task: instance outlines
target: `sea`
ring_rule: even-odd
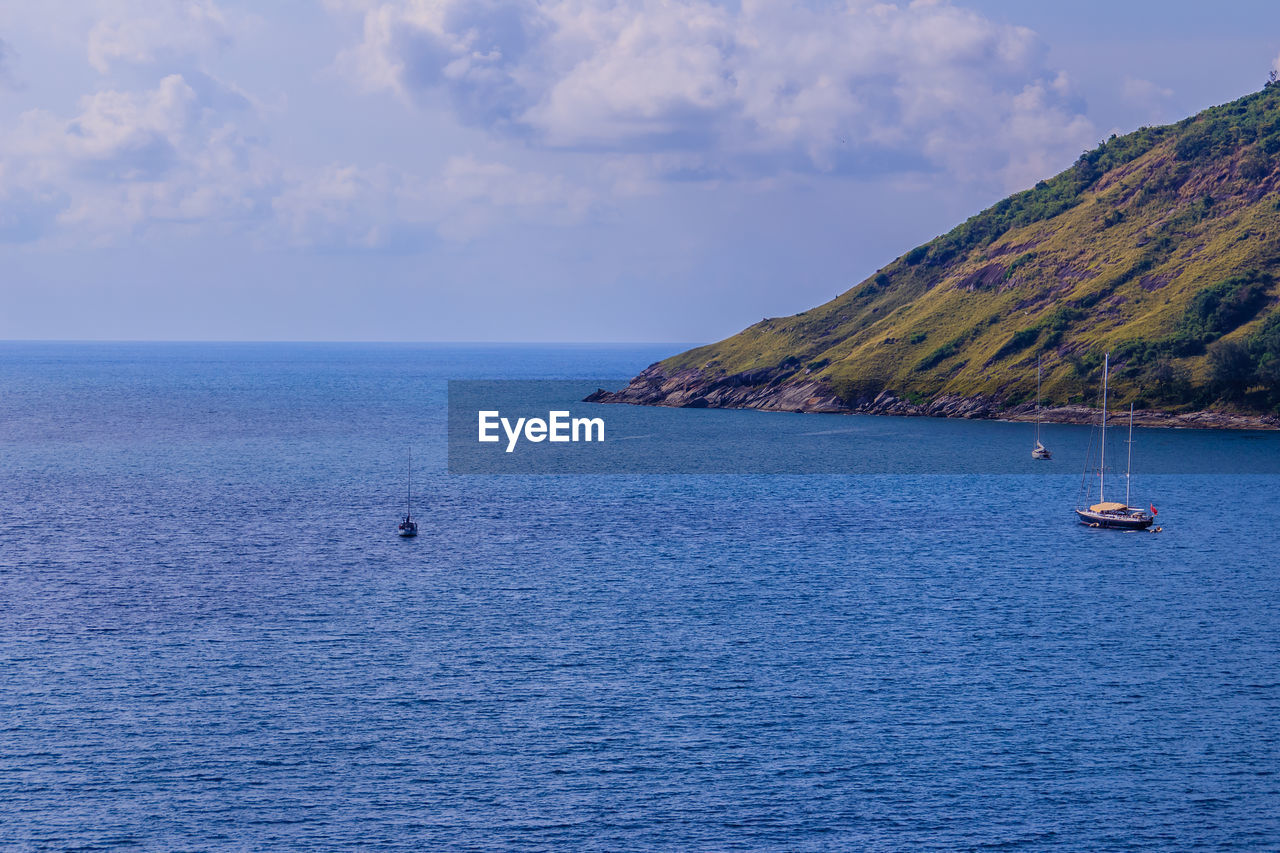
[[[599,377],[628,377],[679,348],[668,345],[0,343],[0,849],[22,851],[543,851],[988,851],[1278,850],[1280,837],[1280,433],[1139,430],[1136,454],[1173,442],[1159,470],[1133,478],[1138,501],[1158,507],[1158,533],[1102,532],[1075,523],[1088,427],[1045,425],[1052,463],[1030,462],[1030,424],[597,406],[618,437],[644,437],[655,453],[692,418],[731,447],[813,438],[885,464],[857,470],[473,474],[449,469],[449,382],[544,381],[590,393]],[[962,458],[1018,461],[931,472],[894,463],[939,446]],[[416,540],[394,535],[409,499],[410,452]]]

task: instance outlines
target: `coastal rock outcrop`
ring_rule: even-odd
[[[993,396],[944,394],[927,401],[913,402],[887,390],[869,398],[844,401],[831,388],[818,381],[758,385],[739,376],[708,377],[701,370],[689,369],[668,373],[661,363],[654,363],[617,392],[601,388],[585,397],[583,402],[661,406],[683,408],[721,408],[808,413],[827,413],[1031,421],[1037,416],[1033,401],[1008,406]],[[1134,423],[1139,426],[1214,429],[1280,429],[1280,416],[1205,410],[1177,412],[1143,409],[1134,411]],[[1098,409],[1083,405],[1042,406],[1038,415],[1046,423],[1089,424],[1098,422]],[[1112,416],[1127,417],[1127,411],[1116,410]]]

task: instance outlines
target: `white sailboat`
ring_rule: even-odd
[[[1130,505],[1130,486],[1132,451],[1133,408],[1131,403],[1129,424],[1128,457],[1126,472],[1126,501],[1122,503],[1105,500],[1105,464],[1107,399],[1109,352],[1104,358],[1100,455],[1097,472],[1099,480],[1098,502],[1085,508],[1077,507],[1075,511],[1081,523],[1091,527],[1136,530],[1145,530],[1153,524],[1156,512],[1153,504],[1149,511]]]
[[[412,519],[411,510],[411,500],[412,494],[411,487],[412,463],[411,450],[409,456],[406,513],[402,521],[398,524],[397,531],[398,535],[402,537],[416,537],[418,534],[418,523]]]
[[[1051,452],[1042,444],[1040,435],[1041,369],[1041,361],[1038,356],[1037,363],[1037,394],[1036,398],[1035,443],[1031,454],[1033,459],[1040,460],[1051,460]]]

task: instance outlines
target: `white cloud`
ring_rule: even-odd
[[[101,243],[118,241],[151,229],[208,225],[240,228],[265,222],[282,179],[280,166],[264,142],[256,106],[244,93],[198,69],[231,42],[233,24],[213,0],[96,0],[72,8],[81,14],[90,65],[105,76],[100,89],[82,97],[71,115],[48,109],[29,109],[0,131],[0,202],[7,206],[0,223],[0,240],[34,240],[57,237]],[[124,88],[119,80],[152,79],[152,86]]]
[[[1126,77],[1123,81],[1121,87],[1121,94],[1128,101],[1137,105],[1147,107],[1160,106],[1174,95],[1173,90],[1159,85],[1149,80],[1133,77]]]
[[[68,121],[43,110],[26,111],[11,132],[0,138],[0,190],[7,198],[56,207],[56,217],[37,217],[37,221],[77,228],[98,240],[110,240],[151,224],[239,220],[256,215],[272,185],[272,171],[267,154],[240,131],[232,117],[214,109],[181,74],[163,78],[154,89],[138,92],[106,90],[82,98],[79,113]],[[27,239],[41,236],[27,227],[18,232]]]
[[[334,164],[317,172],[292,174],[272,204],[277,223],[290,245],[372,249],[390,247],[431,234],[455,241],[466,241],[492,229],[512,222],[566,224],[579,221],[594,201],[592,195],[561,178],[464,155],[450,158],[438,175],[426,179],[384,166],[368,168]]]
[[[197,73],[193,80],[173,73],[144,91],[104,90],[82,98],[76,115],[66,119],[44,110],[29,110],[0,137],[0,242],[31,241],[57,236],[103,244],[119,242],[146,233],[194,226],[229,229],[300,247],[381,249],[432,234],[463,241],[509,222],[553,223],[578,221],[593,199],[561,177],[462,155],[449,159],[435,176],[425,178],[389,167],[336,164],[317,170],[291,166],[272,154],[258,131],[253,105]]]
[[[170,64],[196,58],[205,58],[225,48],[232,41],[232,27],[225,13],[211,0],[134,0],[113,9],[93,25],[88,38],[88,56],[90,64],[102,74],[119,64],[136,65]]]
[[[549,224],[569,224],[579,221],[595,202],[593,194],[584,188],[574,186],[563,178],[538,172],[520,171],[507,164],[481,161],[469,155],[452,157],[437,178],[431,182],[431,193],[440,206],[437,232],[450,239],[467,239],[496,225],[509,221]]]
[[[294,174],[271,202],[276,225],[288,244],[299,247],[356,248],[380,248],[392,242],[399,232],[427,229],[416,200],[416,180],[385,167],[363,169],[349,165],[335,164],[320,170]]]
[[[445,107],[467,126],[465,147],[436,147],[434,167],[340,162],[319,169],[290,164],[270,143],[255,99],[201,70],[231,45],[240,24],[212,0],[94,0],[87,57],[104,78],[73,110],[32,109],[0,132],[0,239],[29,240],[57,234],[113,242],[148,231],[200,225],[245,231],[294,245],[381,248],[432,235],[463,241],[511,223],[574,223],[612,198],[662,193],[672,181],[730,181],[775,189],[800,173],[874,175],[909,181],[940,170],[952,181],[1000,190],[1027,185],[1065,165],[1097,136],[1072,101],[1070,81],[1045,66],[1045,49],[1030,30],[997,24],[945,1],[899,5],[853,0],[811,6],[747,0],[732,5],[702,0],[325,0],[328,7],[362,22],[360,39],[340,55],[339,63],[367,87],[394,91],[429,112]],[[128,88],[122,82],[150,78],[151,87]]]
[[[814,5],[746,0],[734,6],[703,0],[675,3],[658,0],[398,0],[337,4],[363,13],[363,40],[343,53],[339,63],[369,87],[391,89],[419,103],[445,94],[462,122],[549,148],[627,153],[682,152],[702,158],[698,169],[709,174],[750,176],[793,169],[878,173],[947,168],[963,178],[1015,185],[1044,175],[1029,170],[1061,167],[1094,138],[1093,128],[1073,103],[1066,79],[1045,66],[1045,49],[1032,31],[999,24],[946,2],[915,2],[904,6],[860,0]]]

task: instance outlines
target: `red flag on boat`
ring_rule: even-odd
[[[1154,516],[1158,515],[1158,510],[1152,505],[1154,504],[1150,505],[1151,514]]]

